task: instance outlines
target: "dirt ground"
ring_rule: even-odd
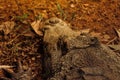
[[[5,35],[0,32],[0,65],[16,65],[18,58],[20,59],[22,63],[24,68],[27,69],[28,67],[32,68],[32,73],[34,77],[34,80],[42,80],[40,76],[41,76],[41,72],[42,68],[41,60],[42,48],[41,50],[42,45],[42,41],[41,37],[36,34],[35,33],[31,28],[30,23],[38,19],[42,18],[42,23],[46,20],[51,17],[58,17],[64,20],[72,25],[74,29],[84,30],[89,29],[90,34],[93,36],[97,36],[102,43],[107,44],[112,43],[117,44],[118,36],[115,31],[115,29],[120,29],[120,0],[0,0],[0,24],[1,24],[6,21],[14,21],[16,24],[14,29],[9,34]]]

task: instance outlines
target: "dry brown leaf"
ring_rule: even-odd
[[[109,35],[105,34],[101,36],[102,41],[109,41],[110,37]]]
[[[94,32],[90,32],[90,35],[94,37],[99,37],[100,38],[101,37],[101,33],[96,32],[92,31]]]
[[[120,45],[107,45],[114,50],[116,50],[120,51]]]
[[[3,23],[0,25],[0,31],[3,31],[5,35],[9,34],[13,29],[15,25],[15,22],[11,21],[7,21]]]
[[[120,29],[118,29],[114,28],[115,32],[116,32],[118,37],[120,38]]]
[[[31,25],[36,34],[39,34],[37,35],[41,36],[44,34],[40,31],[40,27],[42,26],[41,20],[38,20],[33,22],[32,21]]]
[[[119,37],[120,39],[120,30],[119,28],[117,32]]]
[[[81,33],[89,33],[90,31],[90,29],[85,29],[81,30]]]

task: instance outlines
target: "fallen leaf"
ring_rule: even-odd
[[[90,35],[94,37],[99,37],[100,38],[101,37],[101,33],[96,32],[92,31],[94,32],[90,32]]]
[[[120,51],[120,45],[109,45],[107,46],[114,50]]]
[[[31,25],[36,34],[39,34],[37,35],[41,36],[44,34],[40,31],[40,27],[42,26],[41,20],[38,20],[33,22],[32,21]]]
[[[15,25],[15,22],[11,21],[7,21],[3,23],[0,25],[0,31],[3,31],[5,35],[9,34],[13,29]]]
[[[86,34],[90,32],[90,29],[84,29],[80,31],[82,32],[80,33],[86,33]]]
[[[103,36],[102,34],[101,40],[103,41],[107,41],[105,42],[109,41],[110,37],[109,35],[105,34]]]
[[[114,28],[115,32],[116,32],[118,37],[120,38],[120,29],[118,29]]]

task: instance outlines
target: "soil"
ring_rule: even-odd
[[[42,71],[42,66],[41,59],[42,59],[41,55],[43,51],[42,46],[42,37],[38,36],[32,29],[30,25],[30,23],[38,19],[42,18],[42,22],[52,17],[57,17],[67,22],[67,23],[72,25],[74,29],[81,30],[89,29],[91,34],[92,35],[98,37],[101,42],[105,44],[117,44],[118,39],[118,35],[116,34],[115,29],[120,29],[120,1],[118,0],[68,0],[19,0],[21,1],[13,0],[0,0],[0,24],[1,24],[6,21],[13,21],[16,23],[15,28],[13,31],[6,35],[0,33],[0,65],[9,65],[16,66],[18,62],[18,59],[20,59],[22,63],[24,69],[31,68],[34,79],[35,80],[43,80],[41,79]],[[12,70],[16,72],[16,69]]]

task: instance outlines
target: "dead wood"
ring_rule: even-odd
[[[47,80],[120,80],[120,58],[112,51],[107,47],[99,42],[97,38],[88,36],[88,35],[83,34],[79,34],[79,32],[73,31],[70,27],[69,25],[68,25],[63,21],[57,18],[51,18],[45,22],[45,26],[43,26],[44,37],[43,41],[44,41],[44,64],[44,72],[47,78]]]
[[[6,77],[0,77],[0,80],[31,80],[33,78],[32,73],[30,67],[28,70],[24,70],[20,61],[18,61],[18,71],[17,72],[13,72],[8,70],[4,68],[2,70],[5,76]]]

